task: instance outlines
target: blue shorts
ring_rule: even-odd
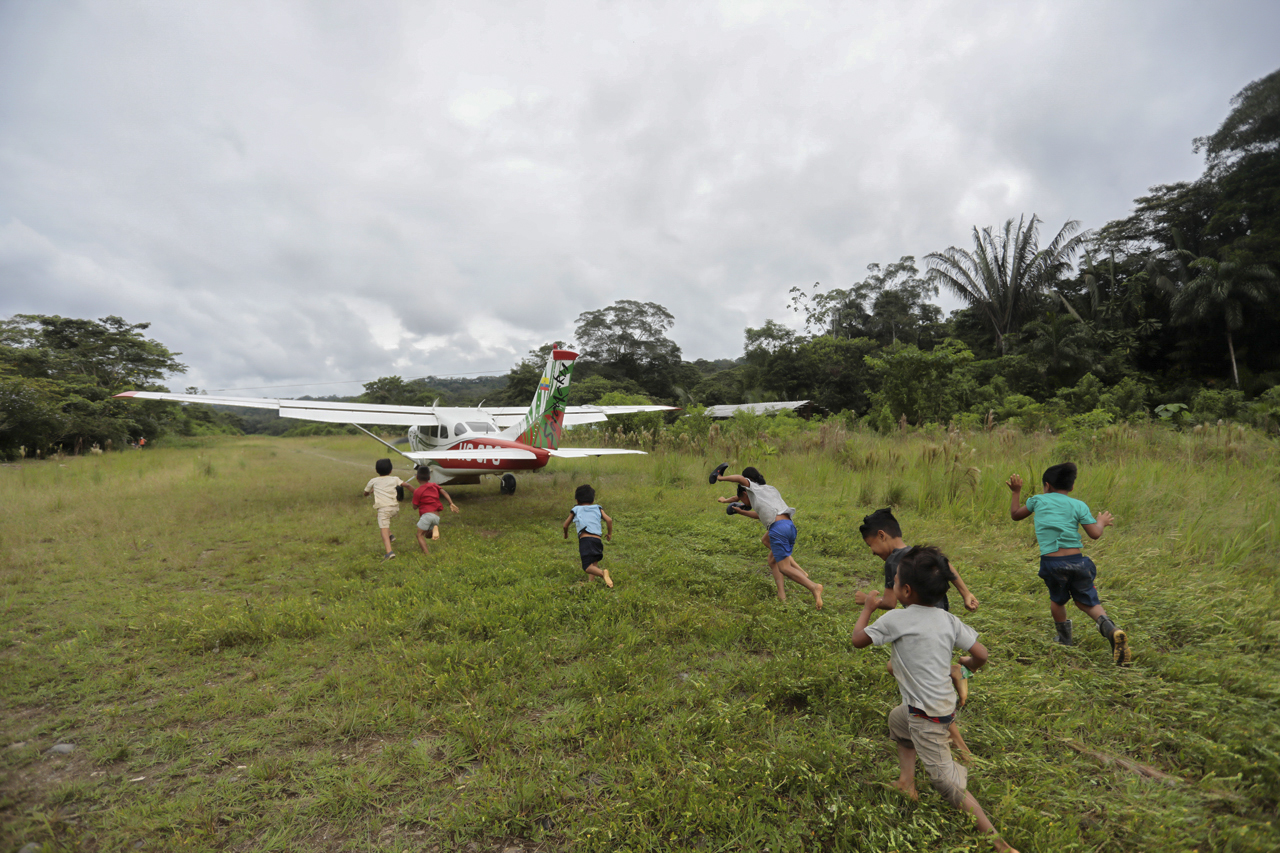
[[[1079,604],[1087,607],[1101,605],[1095,584],[1097,570],[1092,560],[1082,554],[1055,557],[1041,556],[1039,576],[1048,588],[1050,600],[1055,604],[1064,605],[1073,599]]]
[[[792,555],[797,536],[797,528],[790,519],[778,519],[769,526],[768,535],[771,552],[775,561],[780,561]]]

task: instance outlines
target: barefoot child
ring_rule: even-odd
[[[994,827],[972,795],[967,790],[967,770],[953,761],[949,744],[948,726],[954,719],[956,697],[949,676],[952,651],[955,647],[970,653],[959,660],[962,665],[975,671],[987,662],[988,654],[974,630],[936,605],[946,591],[952,573],[945,557],[936,548],[914,547],[905,554],[898,567],[899,602],[906,606],[904,610],[892,610],[867,626],[880,598],[874,591],[867,596],[851,637],[854,648],[891,643],[891,662],[903,702],[888,714],[889,736],[896,742],[901,775],[893,785],[913,800],[918,799],[913,770],[918,756],[934,788],[953,806],[974,816],[980,832],[990,837],[997,850],[1017,852],[996,835]]]
[[[1055,622],[1057,643],[1072,646],[1072,625],[1064,606],[1070,600],[1096,623],[1099,631],[1111,644],[1114,664],[1127,667],[1132,659],[1126,633],[1110,620],[1100,602],[1095,583],[1097,570],[1092,560],[1082,554],[1081,525],[1092,540],[1097,540],[1114,521],[1111,512],[1103,511],[1094,519],[1086,503],[1070,497],[1077,474],[1075,463],[1063,463],[1049,468],[1043,474],[1043,494],[1030,496],[1021,506],[1022,477],[1014,473],[1006,483],[1012,492],[1010,511],[1012,519],[1018,521],[1035,514],[1035,530],[1041,554],[1039,576],[1048,587],[1051,613]]]
[[[890,508],[884,508],[864,517],[859,532],[874,555],[884,561],[885,594],[879,598],[878,609],[893,610],[899,602],[898,566],[902,559],[911,549],[905,543],[900,525]],[[969,668],[954,663],[951,667],[951,677],[962,709],[967,701]],[[947,562],[951,572],[950,583],[962,596],[965,608],[971,612],[977,610],[979,602],[966,586],[956,570]],[[966,760],[972,755],[963,738],[955,719],[949,725],[949,734],[952,744]],[[945,593],[935,605],[949,612],[949,602]],[[857,604],[865,604],[867,593],[857,592],[854,597]],[[887,667],[889,674],[894,675],[891,661]]]
[[[601,577],[608,588],[613,588],[613,582],[607,570],[602,570],[598,565],[604,555],[602,535],[611,542],[613,521],[595,501],[595,492],[591,486],[585,484],[578,487],[575,491],[576,504],[562,525],[564,536],[567,540],[569,524],[574,523],[578,531],[579,551],[583,570],[588,574],[588,582],[592,576]]]
[[[798,510],[787,505],[776,488],[765,484],[765,479],[755,467],[745,467],[741,475],[724,475],[728,464],[722,464],[710,474],[709,480],[713,485],[718,482],[734,482],[744,490],[750,509],[738,507],[731,503],[727,509],[731,513],[759,520],[767,531],[761,541],[771,550],[768,566],[776,585],[778,599],[785,602],[784,576],[801,585],[813,595],[816,609],[821,610],[823,606],[822,594],[823,586],[812,581],[794,559],[793,552],[798,532],[791,518]]]
[[[412,503],[420,513],[416,528],[417,540],[424,555],[429,554],[427,542],[428,534],[432,540],[438,540],[440,536],[439,531],[440,513],[443,508],[441,497],[449,501],[450,510],[456,514],[460,512],[447,492],[437,484],[430,481],[430,470],[428,465],[421,465],[417,470],[416,478],[419,484],[413,493]]]
[[[399,512],[397,500],[397,487],[411,485],[397,477],[391,475],[392,465],[390,458],[376,460],[375,469],[378,476],[369,480],[363,492],[364,496],[373,495],[378,524],[384,547],[384,561],[396,557],[391,544],[395,537],[390,534],[390,522]]]

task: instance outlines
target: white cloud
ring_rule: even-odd
[[[453,98],[449,105],[449,112],[458,121],[472,128],[476,128],[492,120],[498,113],[514,104],[516,100],[515,95],[501,89],[487,88],[467,92]]]
[[[199,2],[159,5],[91,1],[83,4],[0,4],[0,224],[0,313],[114,314],[153,324],[150,334],[183,354],[192,371],[171,384],[223,388],[506,369],[531,347],[571,336],[577,315],[624,297],[659,302],[676,314],[673,336],[689,358],[738,355],[744,326],[796,319],[785,309],[791,285],[847,286],[872,263],[968,243],[971,228],[1035,212],[1053,229],[1071,217],[1092,228],[1122,214],[1149,185],[1198,175],[1190,139],[1214,130],[1240,86],[1272,70],[1279,9],[1266,2],[1236,2],[1230,12],[1194,3],[1006,2],[976,7],[937,2],[838,4],[815,2],[627,5],[567,2],[430,5],[390,0],[367,4]],[[1178,62],[1177,45],[1193,43],[1198,62]]]

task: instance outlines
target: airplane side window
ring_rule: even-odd
[[[454,432],[454,436],[460,436],[466,433],[467,431],[466,425],[462,423],[455,424]]]
[[[467,422],[472,432],[485,433],[495,432],[495,430],[492,425],[484,422]]]

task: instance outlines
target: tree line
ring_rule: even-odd
[[[800,332],[772,317],[744,330],[743,352],[731,358],[688,361],[668,335],[676,319],[663,305],[626,299],[579,315],[574,345],[580,353],[569,404],[663,402],[687,408],[728,403],[806,399],[874,426],[952,422],[964,427],[997,422],[1036,427],[1087,417],[1093,422],[1152,417],[1178,421],[1252,418],[1273,424],[1280,411],[1280,281],[1280,70],[1247,85],[1232,100],[1230,114],[1213,134],[1191,141],[1206,163],[1198,179],[1150,188],[1128,216],[1088,232],[1070,220],[1051,232],[1034,213],[972,230],[967,244],[869,266],[862,279],[846,287],[792,287],[786,307]],[[159,389],[162,378],[184,370],[175,353],[143,334],[148,327],[111,316],[95,321],[17,314],[0,322],[0,457],[56,449],[67,451],[171,433],[330,431],[341,427],[284,422],[259,410],[219,411],[209,407],[115,401],[111,395],[130,388]],[[406,405],[524,405],[531,399],[554,340],[533,351],[504,376],[462,379],[382,377],[366,385],[354,401]],[[934,301],[944,291],[964,305],[945,318]]]

